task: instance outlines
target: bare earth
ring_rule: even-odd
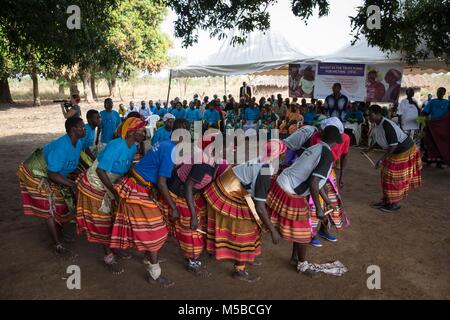
[[[345,206],[352,223],[349,228],[339,233],[337,243],[323,242],[323,248],[311,248],[308,253],[308,261],[323,262],[339,259],[350,271],[342,277],[322,276],[314,280],[300,275],[288,264],[291,247],[286,241],[275,247],[266,234],[261,259],[264,265],[250,268],[261,275],[262,280],[255,284],[239,283],[230,277],[232,263],[205,260],[212,275],[209,279],[198,279],[183,270],[183,259],[175,242],[167,242],[160,255],[168,260],[162,264],[163,274],[177,282],[174,288],[162,289],[146,282],[146,268],[141,262],[142,254],[132,250],[133,259],[123,262],[126,269],[124,274],[117,276],[108,273],[102,264],[102,250],[100,246],[90,244],[81,236],[71,247],[80,255],[76,262],[58,259],[52,254],[50,240],[43,222],[38,219],[23,216],[17,178],[15,174],[16,167],[36,148],[61,135],[64,130],[64,121],[59,106],[54,104],[36,108],[18,105],[0,111],[0,175],[2,179],[0,186],[0,299],[450,299],[449,273],[450,231],[449,209],[450,189],[450,170],[425,167],[423,171],[423,187],[411,193],[398,214],[388,215],[371,208],[367,205],[380,197],[379,174],[359,153],[359,149],[351,149],[344,192]],[[81,290],[68,290],[66,284],[66,267],[75,263],[81,267]],[[381,267],[381,290],[368,290],[366,283],[368,277],[367,268],[370,264]],[[83,115],[89,106],[82,106]],[[74,232],[73,223],[68,230]]]

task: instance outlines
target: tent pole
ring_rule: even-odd
[[[227,91],[226,78],[226,74],[224,77],[224,93],[225,91],[224,95],[226,96],[227,95]]]
[[[167,96],[167,107],[169,107],[169,99],[171,87],[172,74],[172,70],[170,70],[169,75],[169,84]]]

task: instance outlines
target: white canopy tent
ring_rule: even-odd
[[[449,66],[442,60],[432,57],[426,60],[420,60],[417,64],[412,66],[405,63],[401,54],[397,52],[391,53],[382,52],[379,48],[369,46],[367,40],[364,38],[356,42],[353,46],[350,44],[330,54],[318,57],[319,62],[348,63],[382,64],[389,63],[395,63],[402,64],[404,69],[404,74],[426,74],[442,72],[449,72]]]
[[[244,44],[237,44],[233,47],[230,43],[231,35],[223,41],[218,51],[212,54],[206,59],[195,64],[187,65],[171,70],[172,77],[192,77],[215,76],[226,76],[250,74],[263,72],[267,75],[272,70],[276,70],[291,63],[314,62],[315,54],[309,50],[299,49],[296,44],[286,40],[282,33],[272,30],[265,32],[254,32],[249,34]]]
[[[427,74],[450,71],[449,66],[442,60],[432,57],[426,60],[419,61],[416,65],[412,66],[405,64],[400,53],[384,53],[379,48],[369,46],[366,39],[361,39],[353,45],[350,44],[330,54],[320,56],[306,48],[300,48],[296,42],[288,41],[281,32],[270,30],[266,32],[254,32],[248,35],[245,44],[232,46],[230,40],[233,34],[224,39],[218,51],[201,61],[170,70],[170,74],[168,98],[169,98],[171,82],[172,77],[192,77],[223,76],[226,93],[226,76],[251,74],[275,76],[287,76],[289,64],[326,62],[343,63],[354,63],[377,64],[395,63],[403,65],[405,75]]]

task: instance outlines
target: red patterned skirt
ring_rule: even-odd
[[[133,247],[140,251],[156,252],[160,250],[166,241],[168,234],[168,230],[161,212],[155,201],[150,198],[149,193],[149,188],[152,188],[151,183],[146,186],[142,185],[133,177],[124,176],[119,183],[114,186],[119,195],[119,204],[116,213],[115,221],[113,225],[111,237],[111,247],[116,248],[125,249]]]
[[[207,202],[207,252],[214,254],[217,260],[225,260],[227,259],[242,263],[247,262],[253,262],[256,257],[261,254],[261,236],[259,227],[254,219],[249,207],[244,199],[243,194],[247,192],[240,184],[230,168],[225,173],[218,178],[207,187],[204,192],[204,196]],[[235,190],[230,192],[225,186],[232,186],[236,186]]]
[[[383,193],[383,199],[385,203],[392,204],[396,204],[405,198],[410,190],[417,188],[421,185],[421,175],[422,163],[420,153],[416,146],[414,144],[413,147],[406,151],[400,154],[392,154],[383,161],[381,171],[381,182]]]
[[[286,192],[282,189],[276,181],[273,181],[267,199],[267,205],[269,209],[269,213],[271,217],[271,221],[279,231],[282,238],[288,241],[299,243],[309,243],[311,240],[311,224],[309,214],[309,208],[307,198],[303,196],[293,195]]]
[[[205,234],[203,234],[190,228],[191,214],[186,201],[185,198],[177,196],[174,192],[169,192],[171,197],[175,203],[178,211],[180,215],[180,219],[175,222],[173,229],[174,234],[179,243],[183,256],[188,259],[197,259],[201,254],[205,246]],[[195,208],[198,221],[198,229],[202,230],[206,230],[206,203],[203,197],[200,193],[195,193],[194,198]],[[160,197],[160,207],[166,220],[168,220],[173,212],[163,197]]]
[[[84,171],[77,181],[78,192],[77,199],[76,219],[77,223],[77,232],[79,235],[86,231],[87,240],[92,243],[96,243],[108,246],[110,245],[111,232],[114,220],[114,216],[113,213],[104,213],[99,211],[106,191],[100,191],[93,186],[92,186],[87,177],[89,171]]]
[[[29,169],[22,163],[19,165],[16,173],[19,179],[22,202],[25,216],[32,216],[44,219],[48,219],[53,217],[58,224],[62,224],[70,221],[75,218],[75,213],[70,212],[61,191],[61,187],[51,182],[46,181],[42,183],[40,178],[35,177]]]
[[[337,186],[337,182],[334,170],[333,169],[324,186],[324,187],[331,202],[336,208],[337,210],[333,211],[330,215],[331,220],[335,226],[337,230],[342,230],[347,227],[350,223],[347,218],[343,208],[343,204],[340,197],[334,187]],[[316,208],[313,202],[310,200],[310,214],[312,226],[314,230],[318,230],[317,229],[319,222],[316,213]],[[332,179],[333,183],[329,181]]]

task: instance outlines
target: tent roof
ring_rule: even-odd
[[[349,44],[334,52],[326,55],[320,56],[305,48],[299,49],[296,44],[287,40],[282,33],[274,30],[263,32],[254,32],[248,35],[246,42],[242,45],[237,44],[233,47],[230,43],[231,35],[223,41],[218,51],[212,54],[203,61],[195,64],[182,66],[172,70],[172,77],[226,76],[252,74],[256,73],[260,75],[279,76],[288,75],[288,65],[292,63],[311,63],[320,62],[381,64],[379,63],[398,63],[403,65],[405,74],[427,74],[449,71],[449,66],[443,61],[432,57],[426,60],[420,60],[414,67],[403,63],[402,55],[398,52],[386,53],[375,47],[369,46],[366,39],[362,38],[353,45]]]
[[[404,63],[401,53],[397,52],[388,53],[384,52],[378,48],[370,46],[365,38],[362,38],[353,45],[349,44],[340,49],[330,54],[318,57],[321,62],[348,63],[364,63],[369,64],[392,63],[398,63],[403,65],[404,70],[404,74],[423,74],[441,72],[448,72],[449,66],[443,61],[441,61],[433,57],[425,60],[419,60],[417,64],[412,66]]]
[[[172,77],[188,77],[244,75],[277,69],[290,63],[296,63],[312,61],[315,54],[309,51],[305,52],[296,47],[296,45],[290,42],[278,31],[271,30],[264,32],[254,32],[248,35],[246,42],[241,45],[237,44],[233,47],[230,43],[231,35],[223,41],[218,51],[212,54],[207,58],[197,64],[184,66],[172,70]]]

